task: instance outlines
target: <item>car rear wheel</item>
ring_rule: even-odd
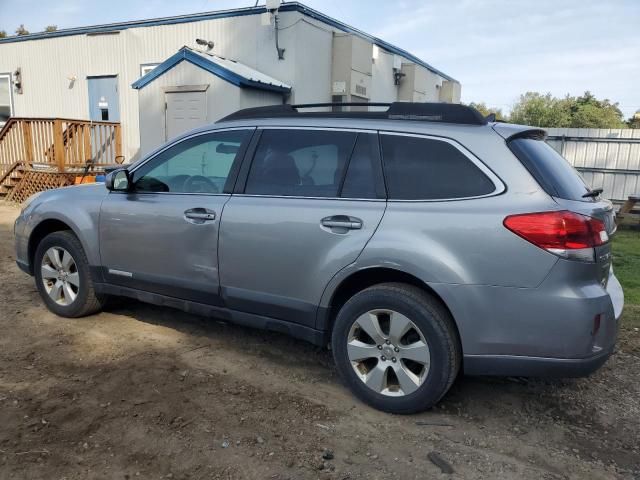
[[[337,368],[341,376],[357,397],[374,407],[387,412],[406,414],[424,410],[434,406],[448,390],[455,379],[461,363],[461,353],[458,339],[451,316],[439,301],[422,290],[410,285],[388,283],[374,286],[363,290],[347,301],[338,313],[332,334],[332,348]]]
[[[99,311],[103,306],[104,298],[96,293],[90,274],[88,261],[81,245],[76,236],[71,231],[59,231],[47,235],[38,245],[34,258],[34,272],[37,288],[46,305],[53,313],[65,317],[82,317]]]

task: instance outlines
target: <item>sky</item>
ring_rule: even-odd
[[[579,95],[588,90],[597,96],[617,102],[627,118],[640,108],[640,0],[346,0],[302,0],[306,5],[405,49],[461,82],[463,102],[484,102],[489,106],[508,111],[522,93],[529,91],[549,92],[556,96]],[[0,29],[12,34],[20,23],[33,33],[51,24],[64,28],[192,13],[255,5],[255,0],[0,0]]]

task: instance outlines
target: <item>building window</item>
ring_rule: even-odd
[[[140,65],[140,75],[141,77],[152,71],[154,69],[160,64],[156,63],[150,63],[148,64],[144,64]]]
[[[0,123],[5,123],[13,114],[12,94],[11,89],[11,74],[0,74]]]

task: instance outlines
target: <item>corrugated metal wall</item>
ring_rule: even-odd
[[[0,73],[10,73],[21,67],[25,93],[13,95],[14,116],[37,117],[61,117],[83,119],[89,119],[87,76],[117,75],[124,150],[127,161],[136,160],[140,154],[139,114],[138,91],[132,89],[131,84],[140,77],[141,64],[160,63],[186,45],[196,48],[195,39],[200,38],[214,41],[216,54],[236,60],[293,86],[290,102],[297,103],[327,102],[331,100],[331,69],[333,34],[340,30],[296,12],[281,12],[280,17],[279,43],[285,49],[284,61],[277,59],[273,26],[262,25],[260,14],[198,21],[169,25],[145,26],[95,35],[85,34],[0,44]],[[372,88],[377,94],[371,101],[392,100],[397,99],[397,87],[393,85],[392,65],[386,64],[373,71]],[[435,93],[443,78],[434,74],[431,88]]]
[[[561,154],[580,172],[592,188],[600,187],[604,188],[603,197],[616,201],[623,201],[633,194],[640,194],[640,129],[591,129],[569,128],[548,128],[548,143]]]

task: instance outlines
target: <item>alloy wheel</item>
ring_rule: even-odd
[[[387,309],[375,309],[363,314],[355,320],[349,332],[347,347],[348,358],[357,376],[369,388],[380,394],[390,396],[403,396],[415,392],[422,384],[426,378],[430,367],[430,352],[428,343],[417,325],[401,313]]]
[[[61,247],[56,246],[48,249],[43,256],[41,264],[41,274],[42,280],[45,290],[51,299],[58,304],[64,306],[70,305],[77,297],[80,285],[80,280],[76,262],[68,251]]]

